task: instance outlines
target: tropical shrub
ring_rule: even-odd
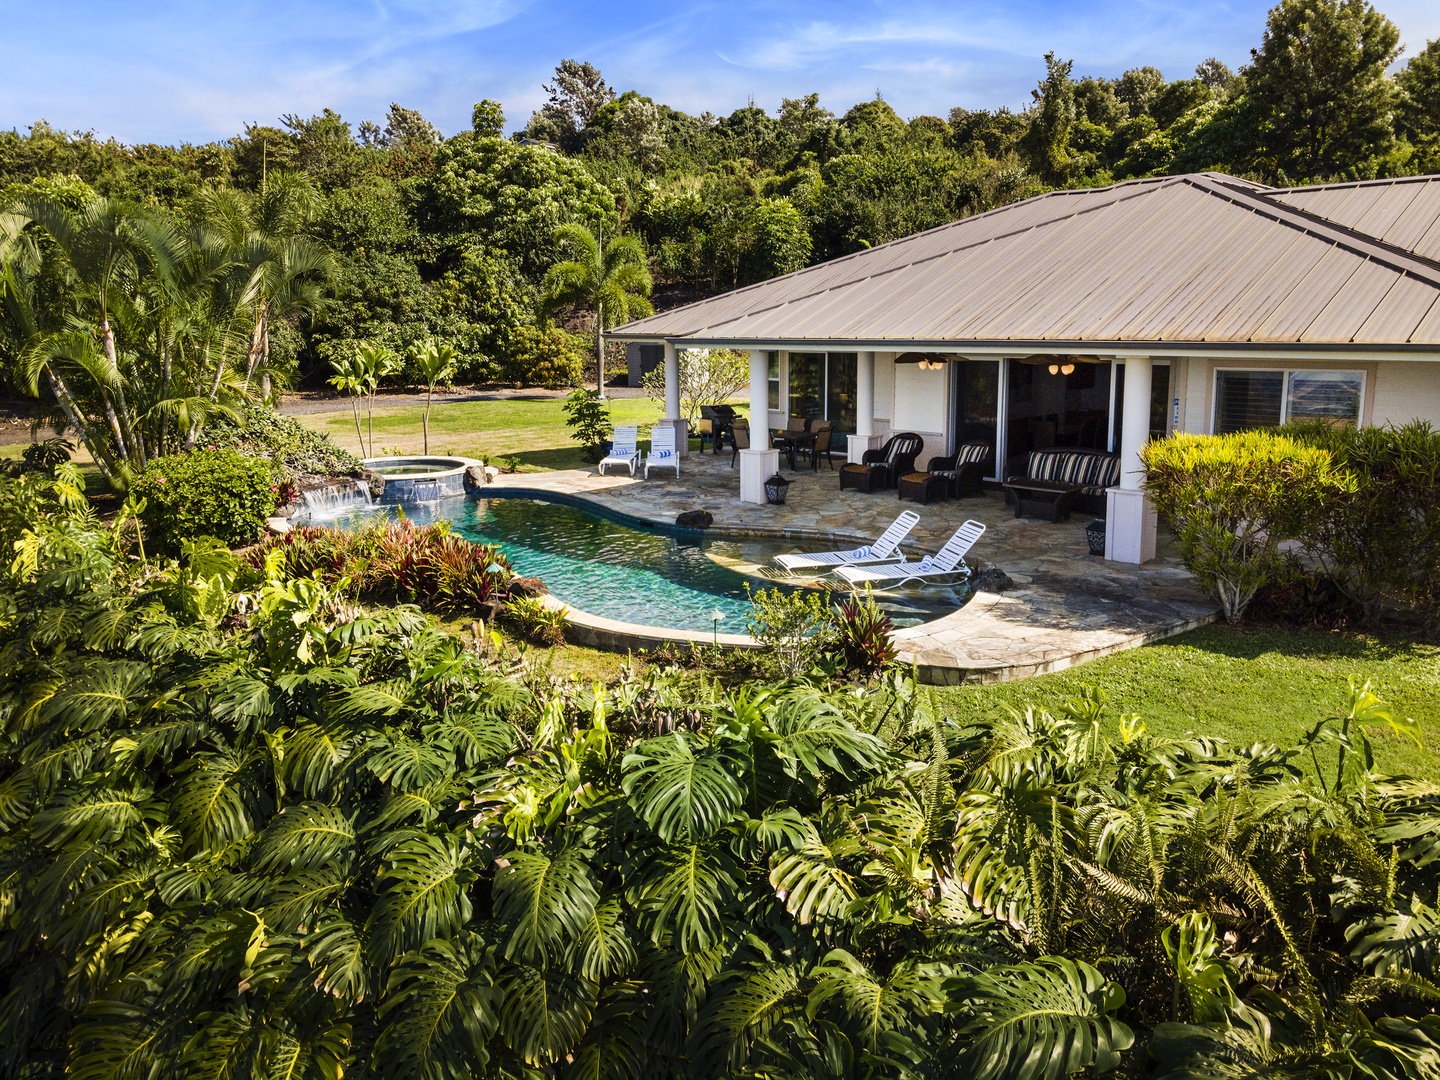
[[[1337,467],[1349,473],[1354,482],[1334,494],[1306,524],[1298,536],[1307,553],[1372,622],[1386,603],[1414,606],[1433,620],[1440,620],[1440,435],[1428,423],[1417,421],[1401,427],[1355,427],[1312,424],[1283,429],[1300,443],[1327,451]]]
[[[278,502],[279,486],[271,463],[227,449],[202,449],[153,461],[132,485],[132,494],[146,504],[141,516],[148,535],[160,550],[177,554],[184,540],[208,535],[233,548],[257,542]]]
[[[511,332],[509,349],[501,367],[500,381],[520,386],[536,386],[554,389],[576,387],[583,381],[586,358],[586,346],[583,339],[556,326],[519,325]]]
[[[1306,534],[1333,499],[1348,489],[1350,483],[1325,451],[1268,431],[1248,431],[1218,436],[1181,434],[1146,444],[1141,453],[1147,472],[1145,485],[1149,498],[1172,529],[1185,564],[1216,598],[1227,621],[1238,623],[1259,587],[1277,581],[1286,569],[1281,544]]]
[[[514,596],[507,603],[504,609],[504,618],[525,640],[533,644],[548,646],[563,644],[565,631],[568,621],[564,609],[547,606],[540,597]]]
[[[51,437],[38,442],[33,442],[25,446],[18,462],[9,462],[7,471],[16,474],[23,472],[39,472],[54,478],[59,467],[71,460],[76,445],[68,439],[61,437]]]
[[[585,459],[593,463],[603,459],[606,444],[613,434],[613,428],[608,409],[597,392],[581,388],[574,391],[567,398],[563,406],[566,417],[566,425],[571,431],[571,438],[582,446]]]
[[[317,576],[323,583],[340,588],[356,600],[415,603],[426,609],[452,613],[473,613],[504,601],[513,572],[506,557],[498,546],[473,542],[450,532],[447,521],[420,526],[406,519],[375,521],[354,532],[313,526],[296,527],[282,535],[268,537],[247,559],[248,575],[241,584],[255,585],[275,557],[283,574],[294,577]]]
[[[261,404],[247,403],[236,418],[217,417],[204,429],[203,442],[211,448],[235,450],[245,455],[269,461],[291,481],[303,476],[358,476],[362,468],[359,459],[335,444],[328,436],[307,427],[294,418]]]
[[[1440,817],[1434,785],[1374,773],[1369,730],[1414,731],[1364,687],[1294,748],[1150,737],[1136,718],[1108,715],[1099,695],[965,725],[935,714],[907,680],[892,675],[864,694],[751,684],[733,692],[667,671],[608,687],[504,676],[494,662],[404,606],[370,613],[321,579],[287,577],[277,548],[253,591],[237,596],[230,553],[192,546],[182,564],[130,579],[109,534],[74,518],[39,517],[0,582],[14,602],[0,628],[0,1067],[9,1075],[477,1076],[872,1077],[1058,1080],[1076,1073],[1426,1077],[1440,1064],[1440,1025],[1433,1013]]]

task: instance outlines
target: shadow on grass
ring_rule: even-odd
[[[501,454],[496,457],[503,461],[513,457],[524,467],[528,466],[535,469],[548,470],[589,469],[594,466],[585,460],[580,449],[576,447],[559,447],[524,451],[513,454]]]
[[[1253,660],[1268,653],[1311,659],[1345,658],[1375,662],[1421,660],[1434,653],[1434,646],[1391,630],[1372,634],[1346,631],[1342,632],[1269,626],[1249,626],[1235,627],[1217,624],[1198,629],[1172,639],[1172,643],[1238,659]]]

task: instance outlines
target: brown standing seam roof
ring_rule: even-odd
[[[660,338],[709,344],[780,345],[843,341],[948,345],[1021,343],[1079,345],[1185,344],[1417,348],[1440,346],[1440,176],[1276,190],[1215,173],[1137,180],[1097,189],[1055,191],[813,267],[627,324],[613,332],[622,339]]]

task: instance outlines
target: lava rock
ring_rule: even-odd
[[[511,579],[508,585],[509,594],[511,598],[520,597],[538,597],[549,594],[549,590],[539,578],[531,577],[517,577]]]
[[[372,499],[378,499],[383,496],[386,485],[386,477],[367,469],[362,472],[362,479],[366,484]]]
[[[1015,588],[1015,583],[1003,570],[995,566],[987,566],[977,572],[972,579],[972,585],[975,590],[995,593],[999,593]]]
[[[482,465],[472,465],[467,467],[463,478],[464,486],[468,491],[485,485],[491,482],[491,477],[486,467]]]
[[[687,528],[704,529],[713,524],[713,515],[704,509],[681,512],[677,517],[675,523],[677,527]]]

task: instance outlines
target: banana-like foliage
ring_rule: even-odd
[[[567,680],[446,634],[414,609],[365,610],[321,579],[287,577],[278,561],[242,584],[230,553],[192,543],[180,565],[136,569],[76,496],[78,475],[0,483],[0,720],[0,1076],[528,1078],[795,1077],[1058,1080],[1072,1074],[1427,1077],[1440,1075],[1435,895],[1440,884],[1440,791],[1425,782],[1375,774],[1367,726],[1411,733],[1364,687],[1295,749],[1152,738],[1135,717],[1113,717],[1098,694],[960,725],[902,677],[867,696],[815,686],[721,687],[696,674],[656,667],[606,685]]]

